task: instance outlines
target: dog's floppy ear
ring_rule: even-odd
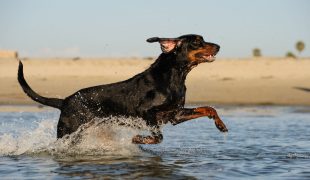
[[[181,39],[175,38],[165,38],[153,37],[148,39],[147,38],[147,42],[151,43],[155,42],[159,42],[161,46],[161,49],[163,53],[169,53],[173,51],[179,46],[180,46],[181,42]]]

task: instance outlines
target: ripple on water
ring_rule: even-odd
[[[206,118],[202,118],[181,124],[177,126],[168,125],[163,128],[164,140],[161,144],[139,146],[131,144],[131,139],[134,135],[148,132],[144,130],[138,130],[128,127],[120,127],[114,123],[108,123],[116,119],[99,119],[83,126],[77,132],[56,141],[56,127],[58,114],[54,112],[50,114],[46,112],[20,113],[0,113],[0,167],[0,175],[5,179],[12,177],[33,179],[42,177],[63,178],[143,178],[188,179],[247,179],[251,178],[264,179],[310,179],[310,155],[309,151],[310,147],[309,139],[310,133],[309,113],[300,110],[308,107],[277,107],[273,106],[227,107],[217,108],[219,113],[229,129],[229,133],[225,136],[216,129],[213,122]],[[138,119],[126,119],[122,121],[141,121]],[[144,122],[140,122],[142,129],[146,129]]]

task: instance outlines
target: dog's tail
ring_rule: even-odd
[[[24,92],[33,100],[42,104],[56,108],[61,109],[62,105],[63,105],[63,101],[62,99],[52,98],[48,98],[41,96],[32,90],[24,78],[23,69],[23,65],[21,61],[19,61],[18,76],[18,80]]]

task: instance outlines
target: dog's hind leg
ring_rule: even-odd
[[[175,117],[169,121],[174,125],[176,125],[183,122],[193,119],[201,117],[206,116],[210,118],[214,119],[215,124],[218,129],[223,132],[227,132],[228,130],[223,122],[218,115],[215,109],[211,107],[200,107],[196,108],[183,108],[179,110],[175,113]]]

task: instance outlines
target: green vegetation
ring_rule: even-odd
[[[300,55],[300,53],[305,49],[305,45],[304,42],[300,41],[299,40],[296,44],[296,48]]]
[[[254,48],[252,52],[254,57],[261,57],[262,56],[261,51],[259,48]]]
[[[298,41],[295,45],[295,47],[299,54],[299,58],[301,53],[305,48],[305,43],[302,41]],[[290,51],[286,53],[286,57],[291,58],[295,58],[296,60],[297,56],[292,52]]]
[[[288,51],[285,56],[285,57],[290,58],[298,59],[296,58],[300,57],[300,54],[304,51],[305,47],[305,43],[302,41],[297,41],[295,45],[295,47],[298,52],[298,54],[299,56],[295,55],[292,51]],[[261,50],[258,48],[254,48],[252,51],[253,57],[261,57],[262,55]]]
[[[295,54],[289,51],[289,52],[286,53],[286,57],[289,58],[296,58]]]

